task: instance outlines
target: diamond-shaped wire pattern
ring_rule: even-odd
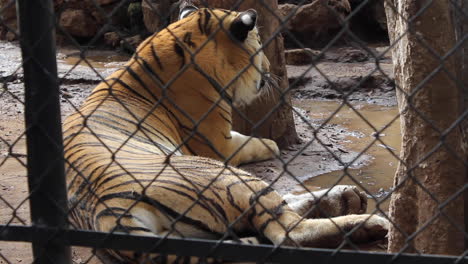
[[[463,217],[466,199],[467,143],[468,4],[466,0],[428,1],[406,6],[404,0],[229,0],[102,0],[38,1],[42,17],[53,18],[53,25],[38,30],[49,32],[26,46],[27,32],[20,34],[15,9],[25,1],[0,0],[0,259],[0,263],[59,263],[68,258],[71,263],[215,263],[223,261],[301,263],[344,263],[352,259],[388,263],[466,263],[468,252],[463,245],[468,238]],[[34,150],[27,151],[26,134],[36,131],[54,150],[63,148],[49,129],[24,120],[43,114],[54,103],[60,103],[63,141],[68,207],[62,198],[41,191],[62,157],[43,159],[44,171],[32,179]],[[59,84],[59,93],[33,106],[36,112],[26,112],[28,82],[27,65],[34,65],[42,70],[35,75]],[[55,33],[57,46],[57,74],[35,49]],[[59,215],[67,215],[68,230],[50,224],[50,215],[38,216],[41,210],[48,211],[55,207],[59,223],[65,220]],[[452,32],[425,31],[431,16]],[[47,206],[29,209],[35,198],[47,202]],[[433,245],[427,242],[428,232],[437,237]],[[71,255],[56,248],[71,245]],[[448,84],[446,92],[432,88]],[[416,64],[423,55],[427,65]],[[436,172],[455,175],[445,179]],[[418,134],[418,127],[424,128],[427,133]],[[436,253],[450,256],[424,255]]]

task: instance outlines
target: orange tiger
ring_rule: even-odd
[[[205,238],[216,239],[226,233],[230,225],[233,233],[265,238],[274,244],[309,246],[335,246],[343,240],[342,230],[348,231],[357,226],[363,227],[349,237],[356,242],[366,242],[384,237],[387,232],[387,219],[374,215],[358,215],[365,211],[366,197],[354,187],[340,186],[319,194],[288,195],[283,198],[265,182],[240,169],[229,166],[276,157],[279,152],[274,141],[251,137],[232,131],[232,106],[249,104],[262,93],[264,80],[268,80],[269,62],[264,54],[256,25],[257,13],[253,10],[237,12],[188,6],[181,10],[179,20],[143,42],[129,62],[98,85],[77,112],[68,117],[64,123],[64,135],[67,182],[71,220],[76,228],[108,232],[121,232],[138,235]],[[159,255],[128,252],[116,252],[108,250],[108,254],[116,261],[127,263],[150,263]],[[335,219],[303,219],[303,216],[311,216],[312,208],[317,204]],[[166,258],[169,263],[177,258]]]

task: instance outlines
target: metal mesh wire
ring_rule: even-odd
[[[34,262],[44,251],[35,249],[33,257],[30,243],[12,244],[6,241],[30,242],[43,244],[53,241],[73,246],[71,258],[72,263],[126,263],[133,257],[143,263],[187,263],[191,260],[203,263],[224,260],[267,262],[306,262],[301,258],[313,256],[325,263],[343,263],[349,259],[395,263],[402,261],[425,261],[432,263],[465,263],[467,253],[453,257],[427,256],[415,244],[419,235],[443,217],[467,241],[466,227],[444,211],[453,201],[462,199],[467,187],[466,183],[442,200],[414,174],[438,151],[444,150],[467,171],[467,162],[460,149],[446,139],[461,129],[466,138],[466,107],[450,126],[442,129],[414,103],[425,86],[442,72],[467,96],[462,77],[454,75],[447,65],[456,56],[467,56],[463,52],[467,35],[458,36],[456,44],[443,55],[424,37],[417,38],[418,43],[441,64],[409,93],[394,81],[390,53],[407,34],[413,33],[412,23],[431,7],[433,0],[421,4],[413,17],[402,19],[410,25],[409,30],[389,43],[384,36],[374,48],[355,26],[370,8],[385,1],[358,0],[298,1],[279,12],[271,1],[251,1],[261,16],[268,17],[258,26],[263,39],[260,50],[251,52],[241,45],[238,51],[249,55],[249,64],[238,72],[223,86],[217,76],[210,76],[197,61],[220,33],[232,34],[231,28],[222,26],[211,29],[195,49],[190,49],[191,37],[183,39],[166,27],[178,16],[181,1],[90,0],[86,1],[53,1],[55,14],[43,11],[43,16],[54,17],[55,25],[49,29],[56,32],[60,46],[58,54],[58,79],[44,64],[42,74],[59,84],[62,121],[73,112],[83,125],[65,137],[65,147],[85,134],[102,152],[76,158],[74,153],[65,156],[66,173],[75,177],[67,186],[80,183],[80,194],[69,198],[69,208],[63,210],[62,202],[54,197],[45,197],[63,214],[69,216],[70,230],[66,231],[31,219],[29,201],[37,196],[49,168],[40,176],[35,189],[27,177],[26,133],[36,124],[25,124],[23,119],[25,102],[23,65],[30,61],[43,66],[33,53],[20,55],[19,44],[0,41],[0,60],[5,61],[0,70],[0,112],[2,119],[0,126],[0,239],[0,263]],[[288,46],[303,52],[299,56],[304,65],[278,65],[276,58],[271,58],[273,73],[280,76],[267,79],[270,88],[264,99],[247,108],[237,106],[228,95],[233,86],[252,68],[262,73],[254,59],[273,47],[281,50],[279,37],[283,35]],[[418,189],[439,205],[438,211],[410,234],[390,216],[388,207],[392,193],[404,187],[408,181],[414,182]],[[440,142],[410,165],[400,158],[400,113],[412,112],[437,134]],[[202,125],[212,117],[212,111],[228,106],[250,137],[235,151],[226,156],[202,131]],[[371,215],[362,223],[343,225],[336,216],[361,213],[368,213],[385,217],[393,227],[392,232],[401,234],[407,242],[397,253],[386,255],[387,239],[379,239],[373,244],[359,244],[355,235],[367,230]],[[159,37],[145,30],[145,26],[157,31],[165,31],[166,39],[174,38],[175,59],[182,59],[182,65],[169,79],[163,80],[155,70],[158,60],[149,66],[146,54],[136,52],[136,45],[146,38],[152,40]],[[221,96],[208,102],[212,105],[196,118],[169,93],[189,71],[195,71],[199,80],[212,86]],[[330,218],[338,238],[330,250],[304,250],[296,237],[296,231],[312,218]],[[314,40],[327,39],[319,50],[310,50],[311,43],[291,27],[298,15],[312,5],[311,10],[324,10],[337,26],[309,37]],[[256,148],[270,150],[274,159],[241,166],[242,171],[228,165],[258,137],[296,138],[296,129],[300,143],[282,141],[287,147],[277,155],[272,145],[262,139]],[[171,114],[181,119],[180,137],[176,146],[165,146],[148,124],[161,109]],[[0,37],[11,40],[21,38],[15,16],[15,1],[0,1]],[[122,189],[120,196],[132,201],[118,208],[102,186],[118,177],[123,177],[132,184],[130,189]],[[190,148],[194,141],[204,142],[212,157],[223,162],[193,160],[182,166],[176,161],[181,154],[198,152]],[[301,220],[289,222],[280,221],[286,202],[293,204],[307,199],[307,208],[301,210]],[[136,153],[159,152],[161,160],[152,156],[160,166],[156,171],[151,159],[137,167],[124,155],[133,149]],[[168,202],[155,199],[154,188],[169,189],[165,178],[171,172],[180,182],[171,191],[175,198]],[[92,123],[112,101],[117,113],[125,118],[104,121],[111,133]],[[80,106],[95,86],[101,82],[105,84],[107,93],[89,110]],[[135,109],[132,99],[117,94],[120,86],[132,91],[138,87],[148,98],[137,103],[146,104],[144,110]],[[92,180],[82,161],[95,159],[100,154],[105,161],[95,168],[98,176]],[[262,232],[275,222],[285,238],[276,243]],[[254,225],[251,219],[265,215],[272,217],[262,228],[253,228],[246,234],[238,227]],[[459,21],[468,21],[467,8],[459,1],[451,1]],[[109,227],[92,227],[99,217],[93,214],[98,206],[103,217],[115,218]],[[143,224],[165,220],[165,232],[158,227],[130,226],[128,220],[134,218]],[[251,194],[241,209],[230,188]],[[393,177],[398,165],[407,167],[407,177],[393,185]],[[336,76],[336,66],[348,71],[359,67],[358,77]],[[274,188],[287,200],[272,208],[270,198]],[[388,162],[385,175],[379,178],[370,174],[384,166],[374,164],[380,159]],[[128,53],[122,55],[102,48],[102,40]],[[204,7],[227,3],[201,0],[185,1]],[[152,207],[158,215],[136,217],[142,208]],[[242,0],[231,2],[230,10],[246,9],[247,4]],[[120,254],[117,250],[137,250],[158,255]],[[265,134],[264,126],[275,128],[272,122],[287,128]],[[141,173],[153,167],[153,178],[142,180]],[[279,25],[267,36],[262,33],[269,23]],[[393,1],[386,1],[387,11],[399,12]],[[397,111],[395,93],[407,103]],[[205,221],[193,219],[193,211],[203,211]],[[36,107],[39,113],[56,97],[52,97]],[[229,185],[218,188],[228,176],[237,178]],[[156,17],[158,21],[143,22],[143,13]],[[51,171],[61,157],[46,161]],[[183,201],[188,204],[181,212],[173,208]],[[206,237],[206,230],[193,231],[194,227],[205,227],[213,233]],[[60,263],[59,259],[46,256],[46,263]],[[253,235],[258,245],[252,245],[244,239]],[[213,17],[221,26],[228,16]],[[201,174],[211,174],[209,180],[198,182]],[[129,75],[135,87],[121,82]],[[157,148],[145,151],[138,142]],[[265,114],[260,118],[255,117],[256,107]],[[337,237],[325,237],[324,247]],[[80,232],[81,228],[106,233]],[[152,93],[154,87],[162,89],[160,94]],[[350,57],[342,57],[341,51],[350,52]],[[376,100],[393,106],[372,104]],[[117,134],[119,143],[109,143]],[[389,144],[389,135],[399,139]],[[213,225],[225,232],[215,232]],[[296,247],[286,252],[284,246]],[[52,148],[61,148],[60,144],[52,144]],[[41,133],[47,136],[49,131],[42,129]],[[407,252],[417,253],[413,259]],[[131,63],[125,63],[132,53]],[[155,239],[147,233],[158,234]],[[104,247],[117,251],[103,251]],[[136,74],[134,68],[143,69]],[[117,70],[118,75],[108,76]],[[34,50],[34,45],[25,49]]]

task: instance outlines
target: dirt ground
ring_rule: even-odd
[[[274,185],[280,193],[297,192],[305,191],[304,187],[314,190],[329,187],[342,178],[329,176],[329,180],[320,180],[321,185],[310,180],[323,179],[322,175],[341,171],[346,164],[357,173],[360,183],[369,187],[369,197],[375,198],[374,203],[387,194],[390,189],[391,178],[386,174],[380,178],[368,179],[362,171],[371,165],[382,154],[370,152],[360,154],[362,150],[356,147],[355,143],[371,137],[372,130],[359,130],[354,126],[355,120],[345,115],[356,114],[354,109],[377,108],[377,120],[381,113],[395,110],[395,93],[389,52],[383,47],[368,47],[374,55],[370,55],[365,51],[351,47],[334,48],[328,51],[316,65],[298,66],[287,66],[294,100],[295,121],[302,143],[283,150],[279,159],[241,166]],[[27,179],[25,167],[24,104],[23,80],[21,67],[21,58],[17,44],[0,42],[0,79],[3,83],[3,87],[0,91],[0,224],[10,224],[25,225],[29,224]],[[62,116],[66,116],[76,108],[98,82],[122,64],[126,57],[107,51],[89,52],[89,61],[76,64],[79,60],[74,49],[60,49],[58,56],[58,71],[62,81],[61,90]],[[31,252],[28,244],[0,242],[0,263],[32,263]],[[99,263],[87,250],[74,248],[73,253],[73,263]],[[382,142],[384,151],[398,150]],[[345,97],[351,107],[341,106]],[[335,120],[340,114],[344,116],[343,121]],[[385,182],[382,186],[370,182]],[[348,112],[339,112],[347,107]],[[384,55],[376,59],[379,54]]]

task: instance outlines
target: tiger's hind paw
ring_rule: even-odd
[[[367,217],[354,222],[353,221],[344,226],[344,231],[348,232],[353,231],[350,235],[351,241],[355,243],[367,243],[376,241],[384,239],[386,236],[390,227],[390,223],[388,219],[377,215],[366,215]],[[357,227],[354,231],[353,229]]]

